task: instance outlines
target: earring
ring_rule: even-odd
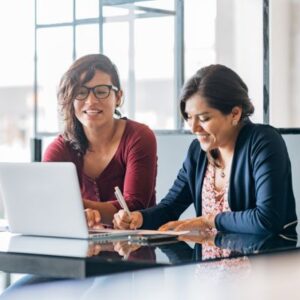
[[[114,112],[115,115],[120,118],[122,117],[122,115],[119,109],[118,110],[119,105],[117,105]]]
[[[233,120],[232,123],[233,126],[237,126],[238,122],[237,120]]]

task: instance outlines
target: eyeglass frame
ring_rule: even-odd
[[[118,90],[120,89],[113,85],[100,84],[102,85],[97,85],[92,87],[82,86],[80,88],[84,87],[85,88],[88,90],[87,96],[86,97],[82,99],[78,99],[76,95],[74,98],[75,100],[80,101],[85,101],[88,97],[89,96],[91,91],[97,100],[102,100],[108,98],[112,89],[113,90],[116,92],[120,91]],[[105,87],[109,88],[109,91],[106,97],[102,98],[98,98],[95,93],[95,89],[98,87]]]

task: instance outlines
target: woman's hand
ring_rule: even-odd
[[[207,216],[203,216],[186,220],[174,221],[169,222],[163,225],[158,229],[161,231],[173,230],[176,231],[182,231],[186,230],[193,231],[201,231],[210,230],[214,228],[215,228],[214,219],[215,221],[215,215],[205,215]]]
[[[84,210],[88,226],[91,229],[95,229],[102,228],[101,223],[100,225],[101,218],[100,214],[98,210],[95,210],[93,209],[88,208]]]
[[[90,257],[95,256],[100,254],[98,253],[100,253],[102,249],[100,244],[90,243],[87,252],[86,256],[87,254],[87,257]]]
[[[143,223],[143,218],[142,214],[138,211],[131,212],[130,217],[125,210],[121,210],[114,214],[113,224],[115,229],[137,229],[141,227]]]
[[[120,242],[116,242],[114,245],[114,249],[121,257],[122,255],[124,259],[127,259],[129,257],[130,253],[135,251],[141,247],[141,245],[135,244],[128,244],[128,242],[122,241]]]
[[[200,244],[207,244],[210,246],[215,246],[215,240],[216,232],[214,231],[203,231],[199,232],[195,232],[192,234],[188,234],[182,235],[178,237],[178,240],[188,242],[192,242]]]

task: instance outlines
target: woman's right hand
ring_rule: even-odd
[[[142,214],[138,211],[131,212],[129,217],[128,213],[124,210],[120,210],[114,215],[113,224],[115,229],[137,229],[141,227],[143,223],[143,218]]]

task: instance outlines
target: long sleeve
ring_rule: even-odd
[[[156,139],[153,132],[148,127],[140,125],[138,133],[135,130],[134,136],[129,137],[125,150],[124,157],[126,168],[123,187],[121,187],[126,202],[130,210],[137,210],[153,206],[155,203],[155,190],[157,170],[157,148]],[[120,208],[117,201],[111,201],[118,208]]]
[[[61,162],[70,161],[70,154],[69,150],[66,145],[62,136],[60,135],[51,142],[46,149],[42,160],[44,162]]]
[[[219,231],[259,234],[277,234],[283,230],[284,225],[297,219],[295,212],[295,202],[292,189],[291,178],[291,167],[285,143],[279,133],[273,128],[269,126],[261,126],[260,130],[255,130],[251,137],[246,140],[242,139],[238,143],[247,143],[243,147],[237,146],[236,161],[232,168],[233,178],[230,184],[229,202],[233,212],[225,212],[217,215],[215,220],[216,226]]]

